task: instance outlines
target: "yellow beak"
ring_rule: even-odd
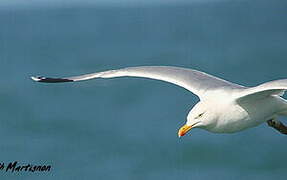
[[[192,126],[185,125],[181,127],[178,132],[178,137],[182,137],[183,136],[189,131],[192,129]]]

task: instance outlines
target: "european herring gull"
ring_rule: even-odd
[[[283,123],[278,120],[278,116],[287,116],[287,101],[281,97],[287,88],[287,79],[271,81],[254,87],[245,87],[196,70],[178,67],[164,66],[141,66],[139,67],[131,67],[115,70],[111,70],[89,74],[78,76],[63,78],[49,78],[40,76],[36,77],[30,77],[35,81],[40,82],[51,83],[72,82],[92,79],[97,78],[110,78],[127,76],[132,77],[141,77],[165,81],[178,85],[188,90],[198,96],[200,100],[191,110],[188,114],[186,122],[178,131],[178,137],[184,136],[189,131],[194,128],[201,128],[214,133],[233,133],[257,126],[266,122],[270,126],[282,133],[287,135],[287,127]]]

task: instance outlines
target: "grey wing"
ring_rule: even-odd
[[[69,82],[87,80],[95,78],[108,78],[128,76],[133,77],[141,77],[153,79],[160,80],[172,83],[182,87],[192,92],[198,96],[202,99],[208,92],[216,90],[224,87],[225,90],[232,89],[240,89],[244,87],[239,85],[238,85],[199,71],[195,70],[178,67],[162,66],[142,66],[138,67],[132,67],[115,70],[111,70],[78,76],[63,78],[56,78],[36,77],[32,77],[33,80],[40,82],[52,83],[63,82]]]
[[[239,93],[237,98],[240,102],[242,100],[253,99],[258,99],[273,95],[278,95],[282,96],[287,89],[287,79],[283,79],[281,80],[277,80],[268,82],[255,87],[248,88]]]

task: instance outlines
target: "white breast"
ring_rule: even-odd
[[[221,110],[218,111],[218,118],[213,126],[205,128],[209,131],[216,133],[232,133],[244,130],[245,129],[257,126],[264,122],[265,122],[273,117],[281,110],[282,106],[282,102],[277,97],[271,96],[270,97],[263,99],[258,100],[243,104],[239,104],[236,102],[230,102],[224,105],[220,104]]]

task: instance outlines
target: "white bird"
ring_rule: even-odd
[[[68,82],[81,81],[96,78],[108,78],[128,76],[133,77],[141,77],[160,80],[172,83],[182,87],[190,91],[199,97],[200,101],[192,108],[187,117],[186,124],[179,129],[178,134],[179,137],[184,136],[187,132],[193,128],[201,128],[214,133],[233,133],[257,126],[265,122],[270,126],[282,133],[287,135],[287,127],[277,120],[277,116],[287,116],[287,101],[281,97],[287,89],[287,79],[272,81],[253,87],[247,87],[232,83],[205,73],[195,70],[178,67],[160,66],[143,66],[139,67],[132,67],[95,73],[72,77],[62,78],[30,77],[35,81],[49,83]]]

